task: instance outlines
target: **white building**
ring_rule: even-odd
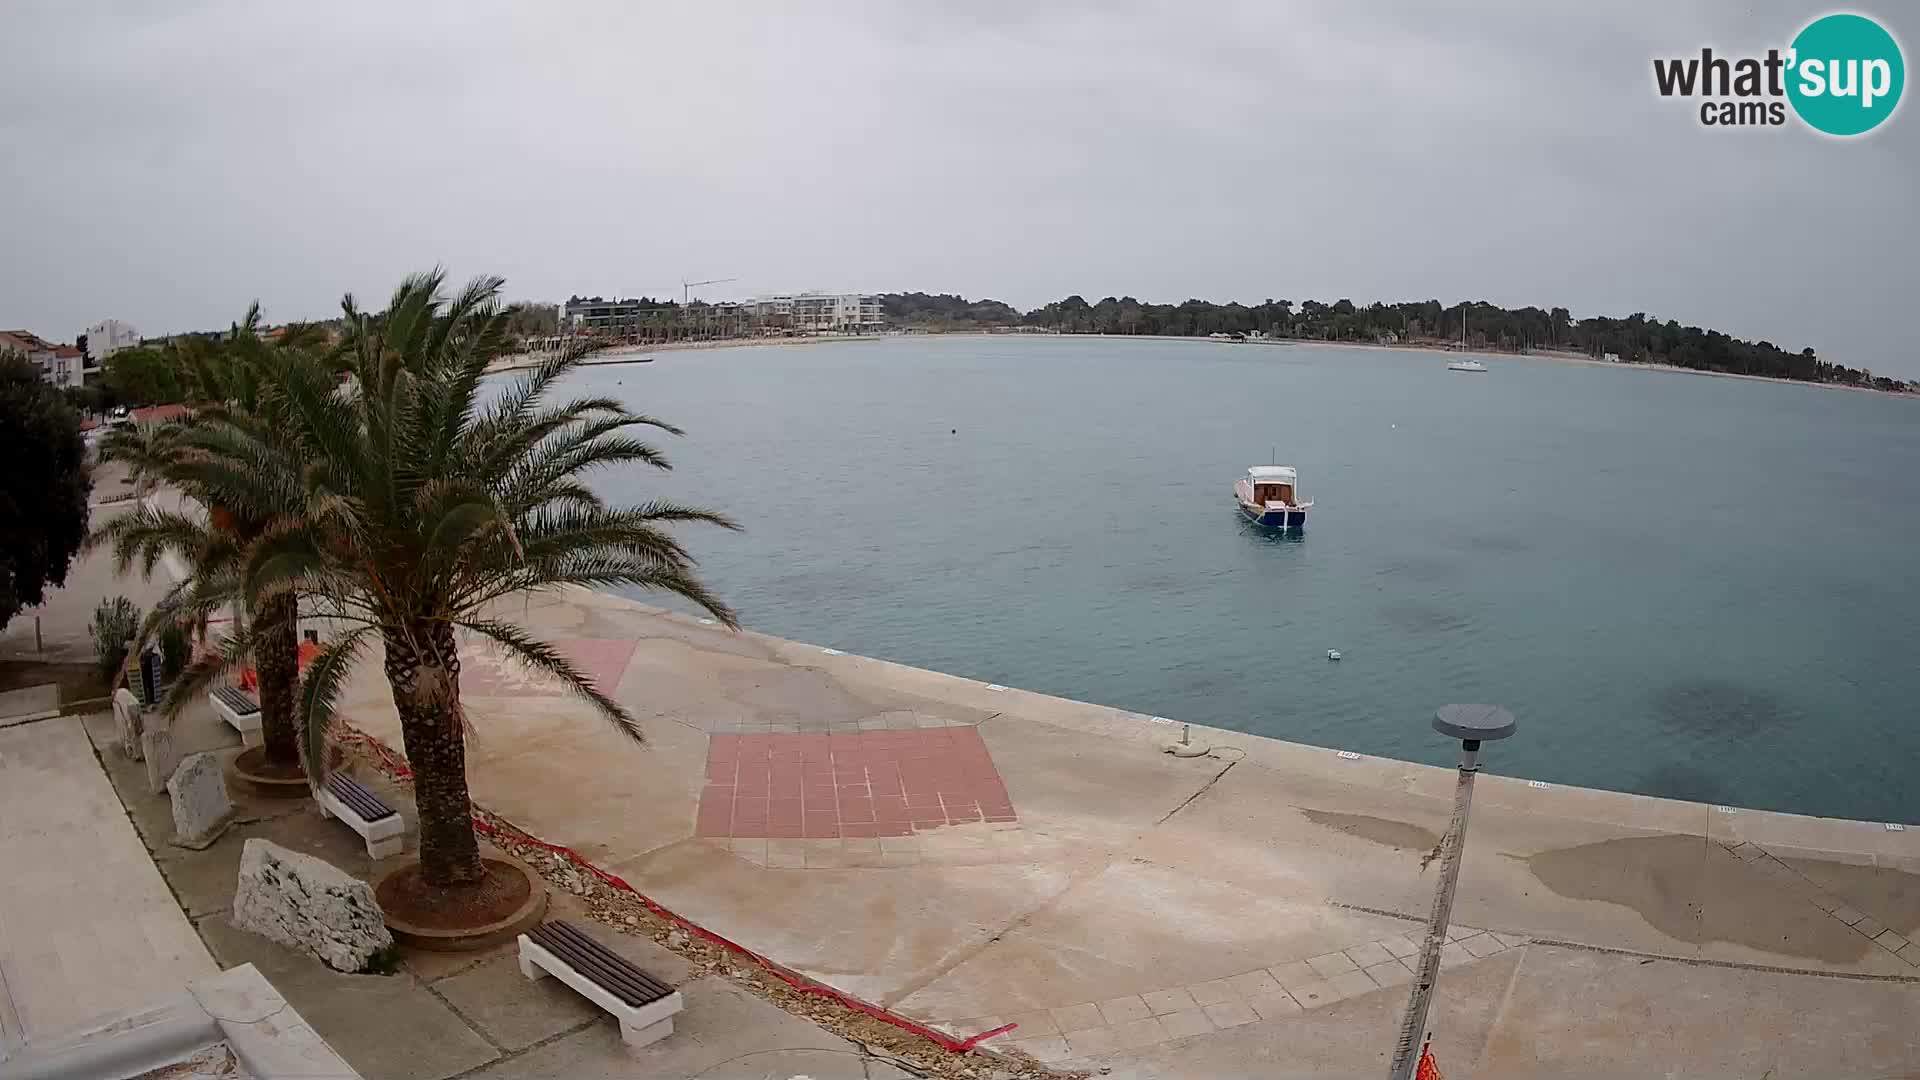
[[[86,373],[95,369],[86,367],[84,353],[76,346],[60,345],[53,348],[43,370],[43,381],[57,387],[79,387],[84,385]]]
[[[118,351],[137,346],[141,338],[134,327],[120,320],[109,318],[86,329],[87,351],[92,362],[98,364]]]
[[[879,296],[868,294],[829,294],[808,292],[757,297],[742,305],[748,313],[763,320],[776,319],[783,321],[792,329],[808,332],[877,332],[885,326]]]

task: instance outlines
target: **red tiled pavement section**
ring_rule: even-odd
[[[1017,819],[1004,785],[976,728],[967,725],[941,728],[835,734],[716,734],[711,737],[705,787],[700,801],[696,837],[773,838],[902,837],[924,828],[971,822],[1011,822]]]

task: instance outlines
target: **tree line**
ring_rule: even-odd
[[[235,772],[323,783],[333,761],[334,707],[356,663],[377,663],[388,684],[413,785],[419,829],[418,858],[377,898],[390,920],[466,929],[504,917],[523,872],[479,851],[466,775],[463,739],[475,716],[462,706],[459,664],[483,645],[576,696],[634,743],[642,739],[638,718],[566,654],[514,621],[515,599],[575,586],[664,592],[684,598],[730,629],[735,615],[696,575],[678,529],[688,525],[738,526],[717,512],[660,500],[624,506],[603,500],[585,481],[599,469],[669,468],[650,436],[680,434],[679,429],[603,396],[574,396],[567,379],[597,344],[582,337],[530,369],[490,383],[488,365],[518,347],[498,278],[479,278],[455,291],[438,270],[405,278],[380,311],[344,297],[337,331],[300,323],[262,334],[256,306],[224,336],[173,342],[162,354],[194,408],[171,420],[116,429],[101,443],[103,458],[124,464],[141,484],[163,483],[184,497],[179,506],[142,503],[100,525],[88,543],[111,551],[120,570],[152,572],[163,555],[176,556],[189,574],[169,587],[137,632],[143,645],[173,627],[204,630],[215,616],[237,607],[248,615],[194,656],[158,706],[171,717],[218,682],[252,670],[257,680],[263,742],[230,763]],[[330,635],[302,668],[301,624]],[[60,437],[78,440],[70,417]]]
[[[1179,304],[1158,304],[1112,295],[1093,303],[1076,294],[1021,314],[1004,302],[944,294],[900,293],[882,295],[883,309],[894,326],[932,331],[1023,327],[1065,334],[1200,336],[1223,333],[1299,340],[1447,346],[1461,344],[1473,350],[1518,352],[1563,351],[1633,363],[1657,363],[1698,370],[1865,387],[1900,392],[1920,389],[1919,385],[1820,360],[1812,348],[1791,351],[1768,341],[1747,341],[1713,330],[1637,313],[1625,318],[1601,317],[1574,319],[1566,307],[1509,309],[1479,300],[1443,306],[1438,300],[1358,305],[1346,298],[1330,303],[1268,299],[1256,305],[1188,300]]]
[[[1479,300],[1445,305],[1437,300],[1359,305],[1346,298],[1331,303],[1269,299],[1256,305],[1189,300],[1175,305],[1108,296],[1092,304],[1078,294],[1023,312],[1001,300],[902,291],[879,296],[888,323],[895,328],[933,332],[1015,329],[1071,334],[1202,336],[1223,333],[1296,340],[1449,346],[1499,352],[1561,351],[1631,363],[1665,364],[1688,369],[1910,392],[1920,385],[1821,360],[1811,347],[1793,351],[1768,341],[1746,341],[1721,332],[1637,313],[1624,318],[1602,316],[1574,319],[1566,307],[1509,309]],[[117,353],[107,361],[101,385],[68,390],[69,403],[84,412],[97,413],[114,406],[190,401],[194,364],[219,352],[228,333],[191,334]],[[558,333],[558,306],[524,303],[504,306],[506,332],[520,342]],[[664,299],[646,302],[667,323],[681,319],[683,305]],[[311,325],[335,339],[345,328],[336,320]]]

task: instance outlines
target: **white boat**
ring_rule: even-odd
[[[1306,512],[1313,504],[1312,500],[1303,501],[1298,498],[1296,469],[1289,466],[1270,465],[1249,467],[1246,475],[1235,482],[1234,493],[1241,512],[1254,524],[1275,528],[1301,528],[1305,525]]]
[[[1448,370],[1464,372],[1487,372],[1487,368],[1483,363],[1472,359],[1451,361],[1447,366]],[[1459,348],[1462,352],[1468,348],[1468,342],[1466,320],[1466,308],[1463,303],[1462,324],[1462,335]]]

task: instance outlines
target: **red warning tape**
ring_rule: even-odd
[[[960,1040],[802,975],[753,950],[713,932],[657,903],[620,877],[603,870],[569,848],[541,840],[512,825],[494,820],[476,811],[472,818],[476,831],[492,837],[502,837],[560,855],[579,868],[634,897],[651,912],[694,935],[748,959],[799,992],[832,1000],[849,1008],[932,1041],[951,1052],[964,1054],[983,1042],[1014,1030],[1018,1025],[1011,1023]],[[399,780],[412,780],[412,772],[404,760],[380,740],[342,724],[338,730],[339,741],[360,746],[376,757],[383,769]]]

